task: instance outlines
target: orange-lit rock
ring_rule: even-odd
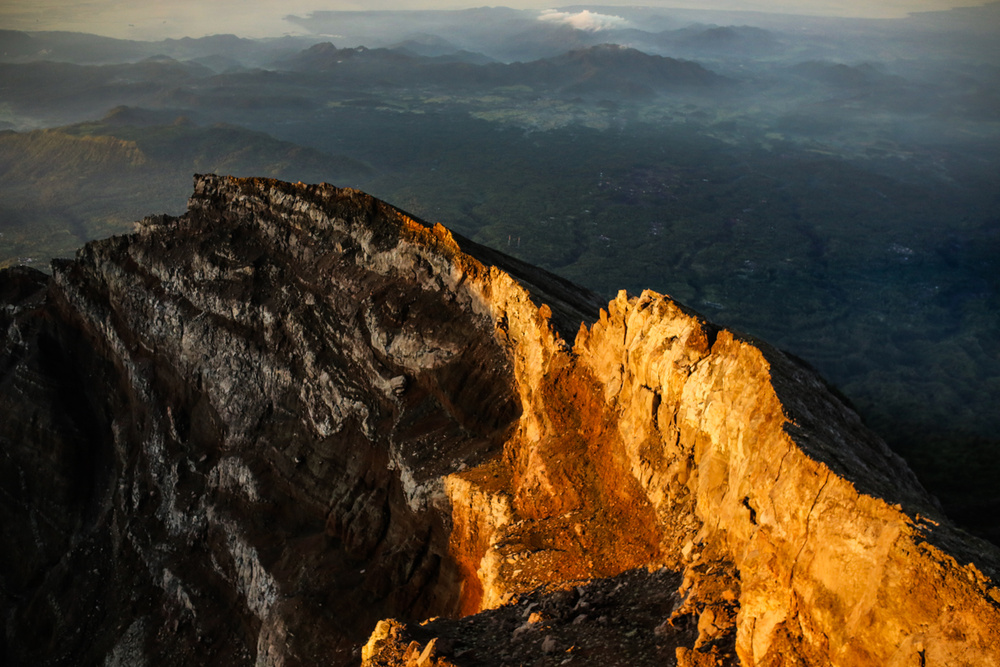
[[[986,665],[1000,663],[1000,598],[997,549],[953,529],[902,462],[804,365],[765,344],[722,330],[658,293],[618,297],[603,308],[586,290],[409,216],[358,191],[205,175],[197,180],[188,215],[142,222],[134,235],[89,244],[74,261],[57,265],[52,279],[20,270],[0,273],[4,342],[0,404],[9,417],[0,428],[7,466],[0,481],[4,540],[5,657],[13,663],[352,665],[611,664]]]

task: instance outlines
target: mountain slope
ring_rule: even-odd
[[[602,310],[592,294],[566,281],[426,224],[356,190],[202,175],[184,216],[147,218],[133,235],[90,243],[73,260],[57,263],[52,279],[22,268],[0,272],[3,332],[0,441],[5,456],[0,501],[5,549],[2,564],[6,661],[17,663],[288,664],[507,664],[533,657],[542,665],[564,661],[567,637],[574,660],[606,665],[610,654],[637,664],[887,664],[988,664],[1000,648],[998,551],[953,529],[908,470],[809,369],[771,347],[719,328],[655,292],[617,298]],[[488,611],[458,623],[446,618]]]

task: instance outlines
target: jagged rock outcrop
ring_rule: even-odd
[[[1000,597],[997,549],[954,530],[908,470],[809,369],[775,349],[718,328],[662,295],[620,296],[605,307],[575,285],[419,221],[356,190],[200,176],[186,216],[145,219],[133,235],[87,244],[74,261],[55,264],[52,278],[21,268],[0,273],[4,346],[0,369],[2,477],[4,656],[10,664],[563,664],[630,664],[985,665],[1000,662]]]

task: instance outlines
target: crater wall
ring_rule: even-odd
[[[1000,599],[997,549],[954,530],[904,464],[804,364],[762,343],[719,328],[661,294],[620,295],[608,305],[571,283],[421,221],[356,190],[200,175],[185,216],[146,218],[132,235],[91,243],[47,276],[22,268],[0,273],[3,330],[0,507],[6,550],[1,565],[5,655],[9,664],[410,664],[503,664],[520,656],[472,648],[476,635],[540,650],[553,661],[560,631],[633,644],[634,664],[680,664],[984,665],[1000,661]],[[585,607],[599,597],[608,610],[650,602],[634,630],[618,632]],[[580,640],[576,656],[599,663],[602,649]],[[516,627],[503,626],[522,608],[528,613]]]

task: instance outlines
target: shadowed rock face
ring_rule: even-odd
[[[809,370],[776,350],[720,330],[661,295],[620,296],[602,310],[593,295],[563,280],[426,224],[358,191],[202,175],[184,217],[145,219],[133,235],[92,243],[48,277],[23,268],[0,272],[2,300],[0,526],[5,658],[11,664],[454,664],[561,663],[567,656],[595,664],[873,664],[987,664],[1000,658],[1000,597],[996,549],[954,531],[908,470]]]

